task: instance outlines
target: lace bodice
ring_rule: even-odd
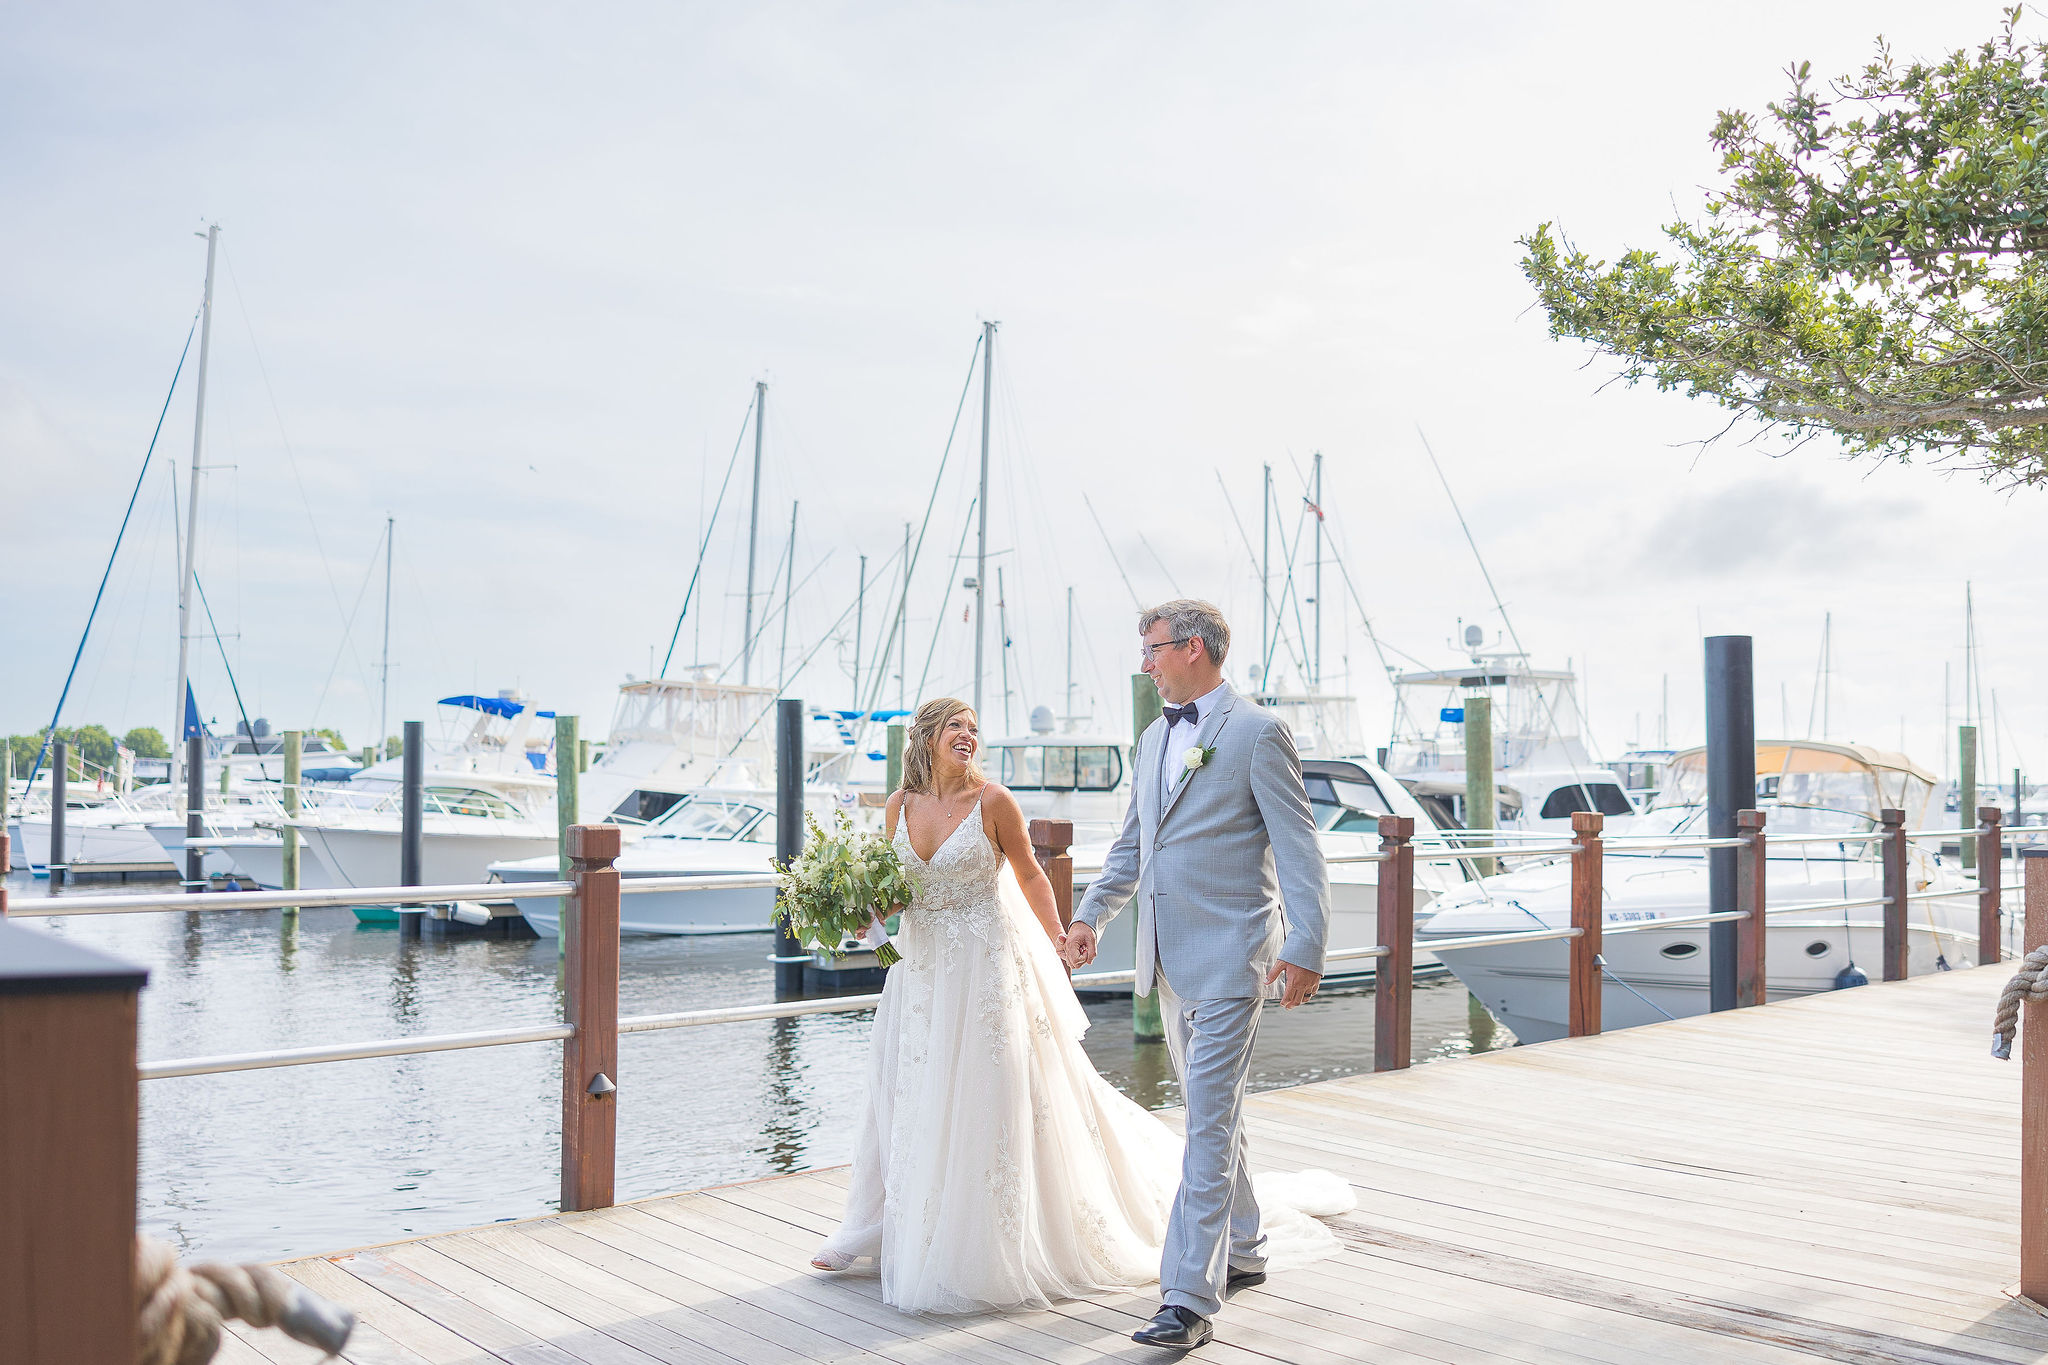
[[[996,885],[1003,861],[984,830],[980,799],[927,861],[918,858],[909,838],[907,816],[900,813],[894,842],[915,890],[903,922],[904,935],[912,947],[917,940],[935,937],[950,946],[957,943],[962,932],[971,932],[985,943],[994,943],[994,932],[1001,918]]]

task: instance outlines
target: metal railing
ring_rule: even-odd
[[[1745,832],[1735,837],[1662,836],[1602,838],[1602,816],[1575,814],[1571,843],[1490,842],[1483,846],[1418,845],[1407,817],[1381,817],[1378,850],[1329,856],[1330,864],[1382,864],[1376,887],[1379,943],[1330,951],[1327,961],[1375,961],[1375,1071],[1407,1066],[1415,954],[1552,942],[1567,944],[1572,1035],[1599,1032],[1604,937],[1699,926],[1735,924],[1738,950],[1737,1004],[1764,1001],[1764,922],[1791,916],[1883,906],[1883,919],[1853,925],[1885,931],[1884,978],[1903,977],[1908,903],[1976,897],[1995,954],[2004,894],[1995,861],[1978,888],[1913,892],[1906,881],[1906,852],[1910,839],[1957,836],[2000,848],[2013,830],[1905,831],[1902,813],[1886,812],[1885,828],[1867,834],[1766,836],[1761,815],[1745,812]],[[137,1075],[150,1080],[559,1041],[577,1084],[564,1086],[564,1207],[592,1207],[610,1200],[610,1171],[592,1172],[582,1154],[573,1173],[567,1153],[607,1150],[614,1109],[590,1089],[615,1066],[619,1035],[872,1010],[883,996],[871,993],[618,1017],[618,905],[622,895],[775,888],[775,875],[624,877],[615,866],[619,834],[617,826],[582,826],[570,832],[578,851],[569,880],[351,889],[14,898],[5,908],[14,917],[335,907],[393,907],[401,910],[518,898],[562,898],[570,982],[567,1020],[543,1024],[142,1062]],[[1414,929],[1414,862],[1497,860],[1518,862],[1563,857],[1572,859],[1572,924],[1418,939]],[[1607,924],[1600,870],[1607,855],[1725,849],[1736,853],[1737,907]],[[1882,841],[1884,895],[1764,905],[1764,867],[1775,846]],[[1078,988],[1130,984],[1134,971],[1083,972],[1072,978]],[[1072,868],[1064,842],[1037,845],[1041,862]],[[593,1145],[594,1126],[607,1134]]]

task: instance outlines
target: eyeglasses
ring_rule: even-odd
[[[1182,638],[1158,642],[1141,642],[1141,663],[1151,661],[1157,649],[1181,645],[1189,642],[1193,637],[1182,637]]]

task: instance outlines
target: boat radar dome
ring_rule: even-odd
[[[1032,734],[1052,734],[1056,727],[1054,716],[1050,706],[1040,705],[1032,708],[1029,717],[1029,723]]]
[[[1467,648],[1472,649],[1478,649],[1484,642],[1484,631],[1478,624],[1466,625],[1463,638]]]

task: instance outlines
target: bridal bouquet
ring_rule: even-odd
[[[909,903],[912,885],[891,843],[880,833],[857,831],[842,811],[829,835],[807,811],[809,837],[804,848],[786,864],[776,865],[780,891],[776,917],[787,915],[790,928],[802,941],[815,943],[835,959],[843,955],[845,938],[867,939],[872,928],[896,906]],[[886,969],[900,961],[900,954],[886,938],[876,948],[877,959]]]

